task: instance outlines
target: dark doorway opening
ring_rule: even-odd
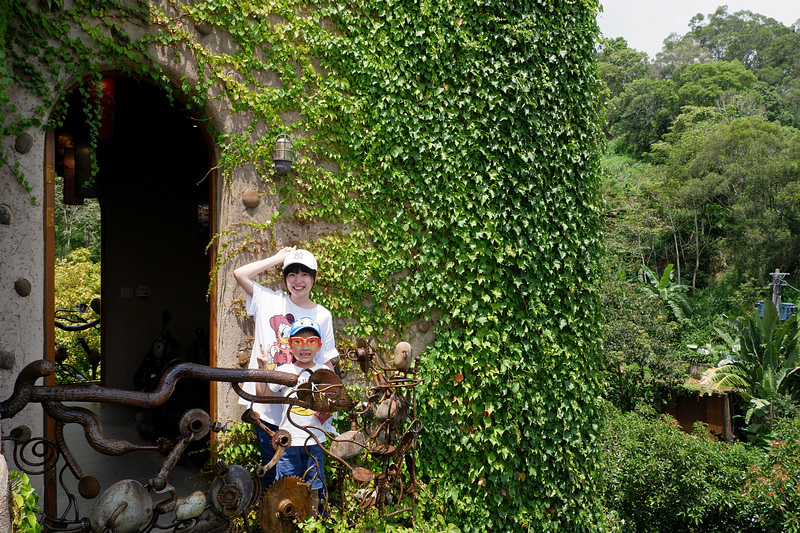
[[[209,365],[209,335],[212,310],[206,297],[209,281],[209,258],[205,251],[210,239],[210,201],[212,161],[206,128],[179,102],[170,99],[159,87],[146,81],[110,75],[97,87],[88,84],[71,92],[63,125],[56,132],[56,172],[65,177],[63,198],[55,198],[55,202],[80,202],[84,198],[98,198],[101,214],[101,385],[114,388],[146,390],[154,388],[162,371],[173,363],[187,361]],[[190,407],[210,411],[209,383],[182,380],[169,402],[160,408],[140,413],[131,422],[145,438],[174,437],[179,417]],[[93,101],[99,114],[94,133],[89,126],[87,101]],[[91,178],[92,152],[96,154],[97,173]],[[93,148],[91,138],[98,138]]]

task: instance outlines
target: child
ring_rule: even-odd
[[[324,456],[321,445],[327,439],[321,427],[331,415],[327,413],[318,413],[302,407],[285,405],[280,427],[291,434],[291,443],[279,460],[276,466],[276,479],[288,476],[296,476],[312,486],[312,510],[317,510],[319,499],[325,500],[325,480],[323,464]],[[313,372],[327,367],[314,361],[322,345],[318,323],[308,318],[301,318],[292,325],[289,342],[296,362],[279,366],[276,370],[298,375],[298,385],[307,382]],[[296,387],[289,387],[276,384],[267,384],[268,393],[296,398]]]
[[[297,317],[308,317],[317,323],[322,343],[316,354],[316,362],[332,368],[331,360],[338,356],[333,333],[331,314],[328,310],[312,301],[310,294],[317,277],[317,263],[314,255],[305,250],[298,250],[294,247],[286,247],[267,259],[259,260],[236,269],[233,274],[236,280],[246,293],[246,313],[254,317],[255,333],[249,368],[273,369],[279,364],[292,363],[292,355],[288,343],[291,327]],[[284,283],[289,294],[264,287],[252,280],[259,274],[282,263]],[[272,431],[277,430],[282,417],[284,406],[279,404],[257,404],[252,405],[253,410],[259,413],[262,422]],[[269,434],[257,427],[256,428],[263,464],[270,463],[275,451]],[[251,394],[263,395],[268,393],[267,383],[244,383],[243,390]],[[263,478],[264,487],[268,487],[275,481],[275,469],[271,469]],[[249,405],[248,401],[240,399],[240,404]]]

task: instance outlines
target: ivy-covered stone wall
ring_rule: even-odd
[[[4,185],[18,197],[36,198],[39,178],[35,163],[15,172],[14,137],[30,131],[40,148],[42,132],[60,120],[59,104],[70,87],[110,69],[153,80],[205,120],[219,164],[213,261],[209,290],[217,315],[216,361],[219,366],[234,366],[248,328],[236,314],[241,295],[229,275],[235,267],[287,244],[301,244],[319,255],[322,273],[315,296],[338,320],[341,341],[364,335],[386,345],[413,337],[426,380],[420,398],[425,418],[418,463],[431,499],[426,508],[467,531],[578,531],[595,529],[600,517],[593,486],[600,344],[597,275],[601,247],[598,187],[600,84],[593,62],[597,1],[539,1],[379,0],[307,4],[286,0],[184,0],[156,2],[108,0],[15,3],[6,38],[6,66],[13,74],[3,80],[16,102],[35,99],[26,109],[2,108]],[[299,157],[289,177],[275,177],[268,155],[279,133],[291,133]],[[263,198],[257,209],[243,208],[240,195],[253,187]],[[218,389],[218,413],[235,415],[229,391]]]

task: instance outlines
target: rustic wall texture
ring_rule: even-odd
[[[8,398],[21,368],[49,352],[45,319],[49,262],[45,258],[45,130],[58,128],[65,113],[63,103],[76,90],[86,93],[83,112],[94,114],[93,95],[103,76],[124,76],[151,82],[197,122],[207,141],[211,244],[208,249],[209,286],[191,286],[191,292],[208,292],[210,360],[219,367],[239,367],[240,353],[248,354],[252,325],[240,314],[242,293],[231,279],[232,268],[297,243],[317,254],[322,270],[314,298],[333,312],[342,348],[362,336],[387,349],[399,340],[409,341],[420,360],[419,409],[426,432],[419,445],[432,509],[464,531],[591,531],[601,522],[596,483],[599,373],[602,336],[598,289],[602,226],[599,192],[602,88],[594,61],[597,0],[542,0],[522,3],[509,0],[384,0],[299,3],[292,0],[0,0],[0,125],[3,131],[0,171],[0,356],[0,397]],[[278,134],[291,134],[297,154],[291,175],[277,176],[269,155]],[[228,385],[219,385],[212,396],[212,415],[221,420],[238,418],[239,408]],[[4,433],[21,423],[42,435],[42,410],[35,406],[2,424]],[[112,306],[136,285],[104,288],[104,306]],[[277,272],[264,275],[264,283],[279,284]],[[145,348],[131,346],[131,357],[144,357]],[[136,328],[155,334],[153,325],[131,323]],[[152,237],[170,239],[170,227]],[[168,255],[162,259],[165,273],[171,268]],[[179,321],[180,302],[170,311]],[[161,309],[151,309],[157,327]]]

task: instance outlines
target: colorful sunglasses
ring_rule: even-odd
[[[290,347],[299,349],[302,348],[305,343],[310,349],[315,349],[321,347],[322,342],[320,337],[310,337],[306,338],[298,337],[291,337],[289,340]]]

